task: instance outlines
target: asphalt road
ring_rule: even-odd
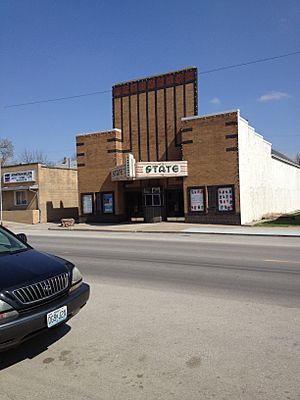
[[[92,292],[90,303],[66,326],[55,330],[15,350],[0,356],[0,399],[34,398],[81,399],[228,399],[300,399],[299,371],[300,367],[300,242],[299,238],[273,238],[179,234],[160,234],[46,232],[29,236],[30,243],[40,250],[56,254],[74,261],[91,285]]]

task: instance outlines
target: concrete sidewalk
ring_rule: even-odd
[[[89,224],[85,223],[75,224],[75,226],[70,228],[62,228],[56,223],[52,223],[32,225],[20,224],[11,222],[7,222],[3,224],[15,232],[27,232],[51,230],[52,231],[67,231],[118,232],[125,232],[156,233],[206,234],[227,235],[265,236],[296,237],[300,237],[300,227],[269,227],[247,226],[212,225],[206,225],[171,222],[151,223],[153,224],[137,223],[107,224],[100,223],[98,224]]]

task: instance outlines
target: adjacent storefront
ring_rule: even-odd
[[[7,221],[11,221],[34,224],[41,222],[58,221],[62,218],[72,217],[78,219],[78,207],[77,170],[66,168],[61,168],[49,167],[36,163],[24,165],[14,165],[2,167],[2,180],[1,184],[3,207],[3,219]]]

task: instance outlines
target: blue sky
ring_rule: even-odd
[[[210,0],[120,1],[84,0],[0,0],[0,136],[11,139],[15,147],[16,157],[24,148],[43,150],[51,160],[56,161],[75,152],[75,134],[111,128],[111,93],[60,101],[10,108],[5,106],[33,101],[63,97],[110,89],[114,83],[191,66],[197,66],[199,71],[199,115],[240,108],[242,116],[277,149],[293,158],[300,150],[300,54],[275,61],[256,64],[245,67],[201,75],[202,71],[224,66],[288,53],[300,50],[300,0]]]

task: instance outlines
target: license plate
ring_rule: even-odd
[[[47,314],[47,324],[48,328],[52,328],[51,327],[56,325],[65,320],[66,320],[67,316],[67,306],[64,306]]]

